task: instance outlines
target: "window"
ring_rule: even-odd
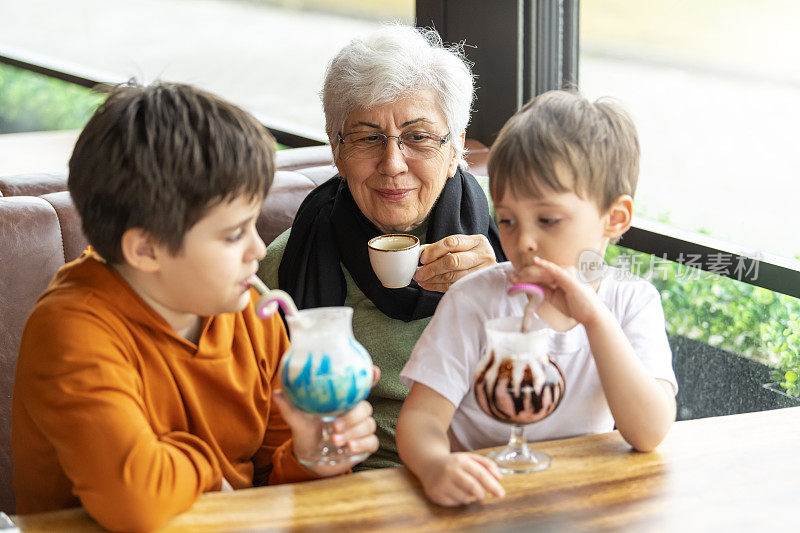
[[[217,93],[249,110],[270,126],[297,132],[313,139],[325,140],[323,119],[318,95],[327,63],[333,53],[355,36],[370,31],[383,21],[413,22],[414,0],[397,0],[381,3],[362,0],[260,0],[108,0],[101,2],[90,0],[0,0],[0,34],[2,38],[0,54],[17,51],[37,63],[51,63],[61,70],[74,71],[100,81],[118,82],[134,77],[144,82],[160,79],[192,83]]]
[[[414,0],[375,2],[363,0],[108,0],[100,3],[92,0],[0,0],[0,58],[7,63],[49,68],[51,73],[91,87],[94,81],[117,83],[133,78],[145,83],[158,79],[187,82],[206,88],[244,107],[279,134],[278,141],[295,146],[327,142],[319,95],[325,68],[332,54],[356,35],[367,33],[386,20],[413,24]],[[102,98],[86,89],[0,64],[0,133],[56,129],[68,131],[47,134],[37,133],[0,137],[0,174],[10,174],[32,171],[63,171],[79,130]]]
[[[800,71],[796,57],[800,46],[800,3],[784,0],[731,0],[727,2],[654,0],[645,3],[632,0],[585,0],[580,3],[580,86],[589,97],[614,96],[632,113],[639,130],[642,147],[640,187],[637,192],[637,213],[685,229],[709,234],[750,249],[800,258],[800,213],[795,204],[800,195],[800,168],[794,155],[797,136],[794,126],[800,122]]]
[[[800,20],[800,3],[779,0],[714,2],[656,1],[649,2],[584,0],[580,5],[580,86],[590,99],[608,95],[617,99],[631,112],[639,130],[642,149],[640,180],[636,204],[637,214],[683,229],[706,234],[733,243],[734,251],[757,257],[743,268],[758,268],[758,256],[771,254],[800,258],[800,238],[793,229],[800,221],[793,199],[798,198],[796,182],[800,169],[792,156],[793,126],[800,118],[800,73],[795,56],[800,44],[795,28]],[[797,390],[797,354],[800,346],[790,327],[800,319],[798,299],[735,281],[735,257],[715,253],[679,255],[696,257],[704,271],[628,251],[616,257],[629,266],[639,258],[639,266],[660,262],[661,274],[652,278],[662,295],[670,336],[694,339],[755,362],[746,364],[731,354],[702,379],[729,381],[726,402],[737,403],[730,381],[746,382],[756,370],[758,380],[783,382],[787,389]],[[756,362],[777,369],[767,375]],[[722,268],[732,279],[712,273]],[[725,263],[709,264],[715,256]],[[713,366],[709,357],[704,367]]]

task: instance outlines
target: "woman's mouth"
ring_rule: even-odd
[[[389,202],[399,202],[407,198],[411,193],[414,189],[376,189],[377,194],[383,199]]]

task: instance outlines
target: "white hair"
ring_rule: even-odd
[[[462,167],[466,168],[464,143],[461,137],[469,122],[473,97],[473,76],[462,49],[463,45],[445,47],[441,38],[435,30],[393,24],[387,25],[365,37],[352,40],[328,64],[321,96],[326,120],[326,131],[336,154],[338,149],[337,135],[354,109],[367,109],[391,103],[405,97],[429,90],[434,94],[434,103],[438,105],[446,119],[452,146]]]

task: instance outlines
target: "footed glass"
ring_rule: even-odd
[[[327,307],[303,310],[285,316],[291,335],[291,346],[284,356],[281,366],[281,381],[284,393],[293,405],[304,412],[319,416],[322,422],[322,433],[320,443],[315,453],[309,457],[297,457],[304,465],[332,465],[347,462],[358,462],[368,457],[368,453],[353,454],[346,446],[335,446],[332,441],[332,423],[339,416],[347,412],[367,397],[371,388],[373,376],[373,365],[369,354],[354,337],[352,329],[352,307]]]
[[[488,321],[485,326],[486,336],[486,349],[475,374],[474,391],[476,399],[483,411],[497,420],[511,425],[512,429],[509,443],[504,449],[489,454],[503,473],[525,473],[543,470],[550,466],[551,459],[549,455],[531,449],[525,441],[524,426],[537,422],[552,414],[562,400],[565,390],[564,375],[559,366],[550,359],[548,352],[548,327],[545,321],[534,319],[525,324],[531,331],[521,332],[523,317],[505,317]]]

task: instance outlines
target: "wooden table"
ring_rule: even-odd
[[[652,453],[635,453],[616,432],[571,439],[536,443],[535,447],[552,455],[554,464],[548,470],[533,474],[504,476],[507,497],[459,508],[443,508],[427,503],[415,478],[403,468],[365,472],[327,480],[203,495],[190,511],[169,521],[162,531],[175,532],[283,530],[356,530],[405,531],[411,530],[550,531],[592,530],[665,531],[797,531],[800,523],[795,509],[800,501],[800,407],[675,423],[665,441]],[[101,529],[79,508],[14,518],[23,531],[96,531]]]

